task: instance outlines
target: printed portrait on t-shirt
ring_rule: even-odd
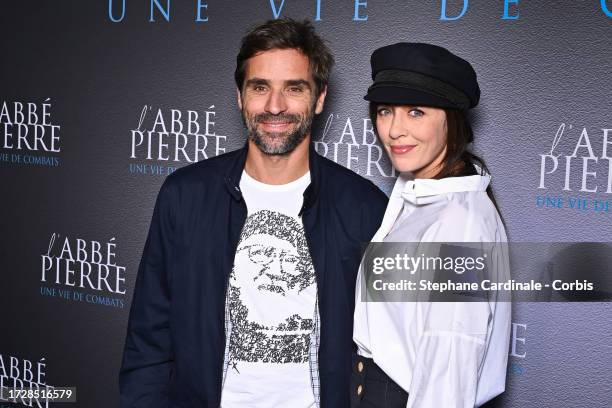
[[[273,363],[302,363],[308,361],[310,338],[313,328],[314,309],[311,302],[305,301],[308,297],[316,296],[315,276],[302,224],[294,218],[281,213],[267,210],[262,210],[249,215],[243,228],[236,252],[234,267],[230,276],[229,299],[232,327],[230,343],[230,360],[234,362],[239,361]]]

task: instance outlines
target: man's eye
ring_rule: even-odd
[[[297,256],[291,255],[288,255],[284,256],[283,260],[285,263],[296,264],[297,264],[298,260],[299,260]]]
[[[266,91],[266,87],[262,85],[257,85],[253,87],[253,90],[256,92],[264,92]]]
[[[255,246],[250,248],[250,255],[255,256],[266,256],[264,249],[261,247],[257,247]]]
[[[291,87],[287,90],[291,93],[299,93],[303,92],[303,89],[300,87]]]

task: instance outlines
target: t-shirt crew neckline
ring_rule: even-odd
[[[246,170],[243,170],[242,177],[243,181],[260,190],[275,192],[288,191],[301,187],[310,182],[310,172],[308,171],[302,176],[297,179],[285,184],[281,184],[277,185],[264,183],[255,179],[246,172]]]

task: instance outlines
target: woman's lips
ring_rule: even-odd
[[[413,149],[417,145],[390,145],[390,148],[393,154],[403,154],[407,153]]]

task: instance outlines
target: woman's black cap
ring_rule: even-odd
[[[369,87],[368,92],[364,98],[370,102],[430,106],[444,108],[451,108],[463,110],[472,108],[478,104],[480,96],[476,73],[469,62],[459,57],[442,47],[424,43],[408,43],[402,42],[380,48],[374,51],[371,57],[372,77],[374,83]]]

